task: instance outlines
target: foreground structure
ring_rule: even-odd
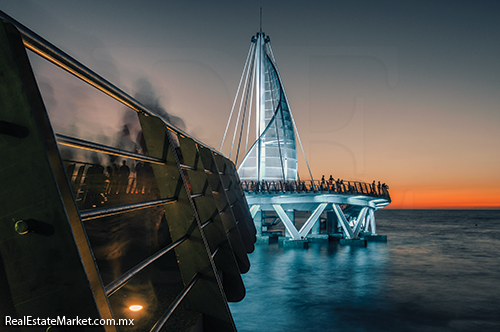
[[[82,331],[236,331],[227,301],[240,301],[246,295],[241,275],[250,269],[247,254],[254,250],[255,230],[234,164],[221,154],[173,126],[145,106],[0,11],[0,158],[2,162],[0,169],[0,314],[12,323],[1,328],[9,330],[46,331],[49,326],[70,325]],[[136,115],[133,120],[141,130],[134,150],[100,143],[87,138],[54,133],[53,125],[39,90],[25,47],[121,103],[119,109]],[[24,326],[28,317],[44,319],[36,326]],[[126,124],[122,133],[131,132]]]
[[[358,239],[384,240],[385,238],[377,235],[374,211],[390,204],[390,198],[386,184],[379,185],[336,179],[314,181],[303,149],[304,158],[310,177],[310,181],[300,181],[298,177],[297,147],[296,140],[302,146],[271,47],[269,36],[260,30],[251,40],[251,45],[220,149],[223,149],[230,123],[235,123],[229,156],[233,158],[238,166],[238,172],[242,181],[260,242],[266,242],[278,235],[285,235],[271,229],[282,222],[286,230],[285,244],[296,246],[305,246],[308,241],[323,239],[340,239],[342,243],[358,243]],[[305,220],[299,221],[296,217],[296,212],[307,212]],[[236,121],[232,120],[235,108],[239,101],[239,108]],[[251,132],[255,132],[255,139],[252,145],[248,147],[249,137],[253,136]],[[252,111],[255,115],[254,122],[251,121]],[[238,159],[245,153],[239,165]],[[301,222],[301,228],[296,227]],[[245,141],[243,149],[243,136]]]

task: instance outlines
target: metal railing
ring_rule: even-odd
[[[84,65],[51,43],[5,13],[0,10],[0,18],[8,21],[16,27],[21,34],[25,47],[47,60],[109,96],[126,106],[139,113],[157,117],[156,113],[131,96]],[[198,144],[208,148],[219,155],[224,155],[214,148],[209,146],[186,132],[160,117],[167,127],[172,130],[192,139]]]
[[[200,278],[200,274],[198,272],[192,279],[189,283],[184,289],[171,304],[167,311],[160,320],[158,320],[151,330],[151,332],[159,332],[171,316],[175,310]]]
[[[102,153],[135,160],[140,161],[153,163],[158,164],[165,164],[165,160],[160,159],[132,152],[123,150],[93,142],[60,134],[55,134],[56,137],[59,144],[75,148]]]
[[[390,200],[389,187],[385,184],[366,183],[357,181],[345,181],[341,180],[335,181],[330,181],[315,180],[313,181],[242,181],[242,187],[245,192],[250,193],[331,193],[351,195],[363,195],[375,197],[381,197]]]
[[[135,111],[150,116],[157,116],[154,112],[73,58],[0,10],[0,17],[12,23],[21,33],[25,47],[106,94]],[[58,143],[72,148],[96,152],[144,162],[165,165],[165,160],[127,151],[85,140],[56,133]],[[147,200],[148,201],[117,206],[106,206],[79,210],[81,221],[105,218],[113,215],[129,213],[141,209],[156,207],[176,202],[178,198],[174,198]],[[148,257],[104,287],[105,293],[108,297],[116,292],[135,276],[163,256],[187,241],[190,235],[187,234]],[[151,331],[159,331],[171,316],[175,310],[201,277],[198,272],[185,287],[170,305],[168,309],[152,328]],[[74,173],[76,164],[81,164],[82,170],[77,172],[76,196],[85,184],[84,180],[88,173],[87,165],[98,166],[98,165],[82,161],[73,161],[72,170],[68,177],[71,183]],[[171,124],[164,119],[160,118],[169,129],[192,139],[198,144],[209,149],[214,153],[222,155],[220,152],[205,144]],[[180,169],[191,170],[195,168],[180,163]],[[212,258],[219,251],[219,247],[212,254]],[[198,197],[202,194],[194,194],[193,198]],[[102,189],[98,194],[102,194],[106,191]]]
[[[131,279],[136,275],[143,270],[152,263],[181,244],[190,237],[186,235],[168,246],[164,248],[152,256],[149,257],[125,273],[120,277],[116,279],[105,287],[105,292],[108,297],[115,293],[119,289],[124,285]]]

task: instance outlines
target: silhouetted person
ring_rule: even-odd
[[[141,194],[143,193],[144,188],[145,184],[144,171],[144,164],[141,162],[140,162],[136,165],[135,169],[136,173],[136,193]]]
[[[333,187],[334,180],[331,174],[330,177],[328,181],[329,189],[332,190],[332,185]]]
[[[119,169],[117,165],[113,163],[111,172],[110,181],[110,188],[109,193],[112,194],[117,194],[119,190],[119,180],[120,175],[119,173]]]
[[[150,163],[144,163],[143,166],[143,175],[145,188],[145,192],[146,194],[155,193],[157,189],[156,180],[154,173],[154,171]]]
[[[372,189],[371,187],[372,193],[372,194],[376,194],[376,186],[375,179],[372,184]]]
[[[130,174],[130,168],[126,165],[126,161],[124,160],[122,163],[122,165],[119,170],[120,176],[120,186],[119,193],[126,193],[127,188],[128,184],[128,178]]]
[[[379,180],[378,183],[378,194],[381,195],[381,184]]]
[[[383,194],[386,195],[388,195],[388,191],[386,190],[389,188],[384,182],[382,185]]]
[[[104,167],[98,164],[93,164],[88,170],[85,179],[86,189],[86,193],[84,205],[85,208],[95,207],[100,204],[101,200],[101,195],[104,191],[105,187],[105,182]]]

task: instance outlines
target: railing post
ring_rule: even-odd
[[[4,294],[10,294],[18,316],[56,317],[60,316],[73,317],[80,316],[109,319],[113,318],[109,305],[73,196],[60,156],[53,131],[19,32],[12,24],[0,20],[0,99],[0,118],[2,122],[0,156],[4,167],[0,168],[0,253],[3,263],[4,275],[9,284],[0,285]],[[116,331],[115,326],[95,327],[101,331]]]

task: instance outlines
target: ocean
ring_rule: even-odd
[[[245,299],[238,303],[231,303],[230,307],[238,332],[277,331],[331,331],[354,332],[427,331],[431,332],[466,331],[500,331],[500,210],[381,210],[376,212],[377,233],[388,236],[387,243],[368,242],[367,247],[340,246],[336,243],[311,244],[309,249],[284,248],[277,245],[257,245],[255,250],[249,257],[252,265],[249,272],[243,276],[247,292]]]

